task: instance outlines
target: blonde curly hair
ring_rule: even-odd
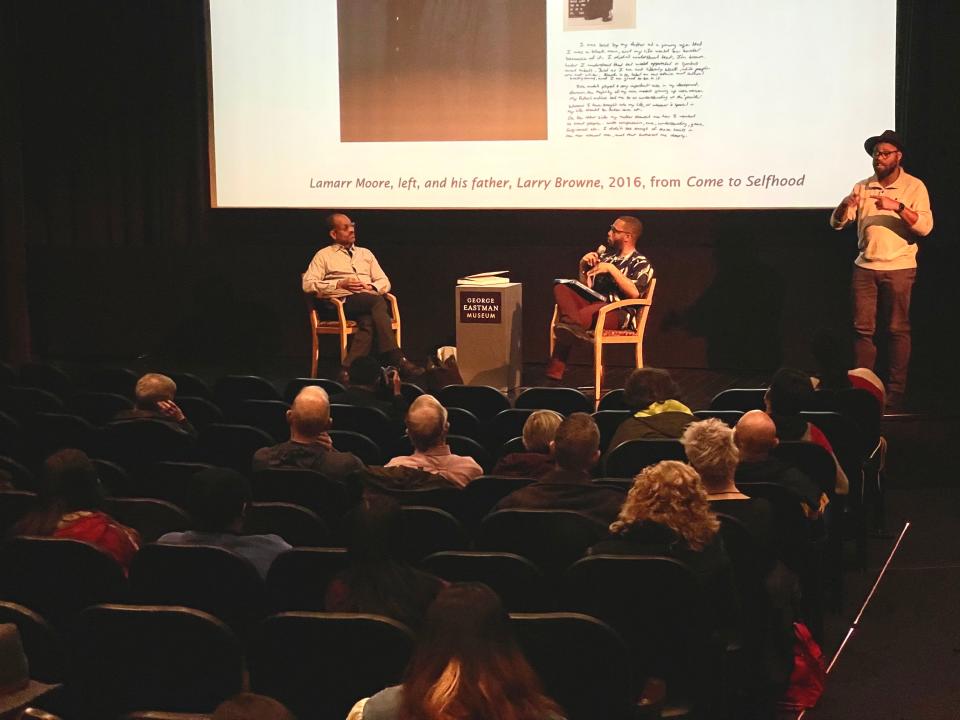
[[[625,533],[633,525],[642,521],[652,521],[668,527],[682,537],[691,550],[700,551],[711,541],[719,530],[720,523],[712,511],[699,475],[694,468],[684,462],[669,460],[647,467],[637,475],[617,518],[610,526],[610,531],[615,534]]]

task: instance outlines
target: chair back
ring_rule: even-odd
[[[27,362],[19,368],[19,383],[24,386],[42,389],[52,393],[62,399],[67,399],[75,392],[76,386],[73,378],[57,366],[48,363],[38,362]]]
[[[0,537],[6,537],[11,528],[37,506],[37,495],[33,492],[22,490],[0,490]]]
[[[633,664],[641,677],[655,676],[665,680],[671,697],[701,695],[712,685],[711,672],[716,672],[710,627],[707,602],[690,569],[678,560],[657,556],[595,555],[579,560],[569,568],[564,578],[563,608],[588,614],[609,624],[623,638],[631,652]]]
[[[679,440],[675,439],[639,439],[629,440],[608,451],[603,460],[603,475],[610,477],[633,477],[644,468],[664,460],[673,460],[686,461],[685,451]]]
[[[773,450],[773,455],[784,462],[797,468],[820,488],[822,492],[832,496],[834,492],[836,483],[836,467],[834,459],[826,449],[818,444],[805,441],[783,441]]]
[[[178,395],[175,402],[181,409],[187,419],[200,432],[213,423],[223,423],[225,419],[222,410],[209,398],[198,396]]]
[[[597,409],[598,411],[613,410],[630,410],[625,401],[625,390],[622,388],[611,390],[603,395],[599,402]]]
[[[113,420],[118,413],[134,409],[134,402],[125,394],[96,391],[77,392],[71,399],[70,406],[72,410],[95,425],[104,425]]]
[[[611,720],[631,720],[636,717],[635,699],[638,695],[638,686],[632,673],[628,650],[622,638],[607,624],[593,617],[577,613],[511,613],[511,623],[521,649],[542,682],[546,694],[560,704],[567,720],[593,720],[600,718]]]
[[[26,423],[26,432],[31,453],[38,458],[45,458],[58,450],[65,448],[76,448],[84,451],[89,455],[95,455],[98,448],[98,438],[97,429],[87,420],[77,415],[62,413],[52,413],[40,412],[33,415]]]
[[[358,698],[371,696],[386,687],[399,683],[413,649],[413,633],[405,625],[386,617],[357,613],[329,613],[287,612],[272,616],[263,623],[252,647],[249,658],[251,690],[278,699],[300,718],[344,718]]]
[[[118,463],[127,469],[143,469],[157,462],[165,460],[190,460],[197,444],[192,436],[164,421],[146,418],[109,422],[101,432],[102,444],[101,456]]]
[[[367,436],[381,448],[389,447],[399,433],[399,425],[378,408],[362,406],[353,406],[334,403],[330,406],[333,430],[356,432]]]
[[[478,527],[480,522],[496,505],[499,501],[514,491],[526,486],[533,482],[533,478],[484,475],[475,479],[463,489],[463,512],[460,516],[472,533]]]
[[[497,593],[508,612],[543,612],[551,610],[555,605],[555,599],[548,587],[542,571],[527,559],[511,552],[457,551],[441,551],[425,557],[420,564],[423,569],[451,583],[468,582],[480,582],[486,584]]]
[[[262,430],[248,425],[213,423],[200,434],[199,445],[199,453],[202,460],[213,465],[232,468],[244,474],[249,474],[254,453],[262,447],[271,447],[276,444],[273,438]]]
[[[177,402],[178,406],[183,396],[197,397],[209,400],[213,400],[213,393],[208,383],[197,375],[187,372],[168,372],[164,373],[173,380],[177,386]]]
[[[189,530],[192,526],[192,521],[186,512],[180,507],[167,501],[152,498],[126,497],[115,497],[106,499],[106,508],[111,517],[123,524],[137,530],[145,543],[153,542],[166,533]]]
[[[625,409],[623,410],[600,410],[592,414],[592,416],[600,432],[600,448],[601,452],[605,452],[609,449],[609,445],[617,430],[624,421],[631,417],[631,412]]]
[[[299,505],[283,502],[254,502],[247,506],[244,521],[244,534],[276,534],[294,547],[306,546],[313,547],[327,545],[331,534],[328,525],[314,512]]]
[[[135,386],[139,379],[139,375],[131,369],[123,367],[100,366],[92,370],[83,383],[86,390],[104,393],[113,393],[122,395],[132,400],[135,396]]]
[[[6,601],[0,601],[0,624],[11,623],[17,626],[29,664],[30,678],[45,683],[59,683],[64,681],[68,674],[68,660],[65,647],[59,634],[41,615],[22,605]]]
[[[469,545],[469,537],[461,524],[453,515],[439,508],[423,506],[405,505],[402,509],[404,525],[404,555],[410,562],[416,562],[433,553],[445,550],[465,550]]]
[[[81,613],[76,629],[74,647],[75,657],[73,687],[84,717],[115,717],[131,711],[154,711],[209,714],[223,701],[242,691],[244,684],[244,663],[240,642],[227,626],[209,614],[185,607],[139,606],[112,604],[91,607]]]
[[[195,476],[198,472],[215,467],[206,463],[174,461],[160,461],[150,468],[147,474],[145,483],[146,487],[145,492],[147,496],[168,501],[187,511],[190,509]]]
[[[458,435],[447,435],[447,442],[453,454],[471,457],[480,465],[484,472],[489,472],[493,466],[493,460],[491,454],[476,440],[472,438]]]
[[[284,442],[289,438],[290,430],[286,417],[286,412],[291,408],[287,403],[279,400],[262,400],[251,399],[240,401],[237,406],[236,418],[239,423],[250,425],[266,432],[277,442]]]
[[[497,413],[510,407],[509,401],[504,394],[495,388],[489,386],[453,384],[441,389],[437,394],[437,398],[444,407],[459,407],[471,411],[482,423],[489,422]]]
[[[744,413],[739,410],[716,410],[708,409],[706,410],[698,410],[693,413],[697,420],[702,420],[710,418],[715,418],[720,420],[733,429]]]
[[[531,387],[521,392],[516,399],[514,407],[524,409],[548,409],[553,410],[565,416],[575,412],[591,413],[593,409],[593,403],[577,389],[562,387]]]
[[[297,610],[302,611],[325,611],[325,598],[327,587],[331,580],[350,566],[346,548],[328,547],[296,547],[277,556],[269,571],[266,582],[269,606],[273,612],[279,612]]]
[[[348,430],[330,430],[329,434],[335,449],[341,452],[350,452],[360,459],[365,465],[381,465],[384,461],[385,457],[383,448],[376,442],[368,436],[359,432]]]
[[[709,405],[709,410],[734,410],[745,412],[755,409],[765,409],[764,400],[767,388],[731,388],[720,392],[714,396]]]
[[[534,410],[529,408],[508,408],[497,413],[487,424],[487,434],[486,447],[492,452],[496,452],[505,443],[514,438],[521,437],[525,423]]]
[[[512,552],[527,558],[543,570],[549,578],[556,578],[567,567],[583,555],[587,549],[606,535],[607,529],[603,524],[577,512],[568,510],[545,510],[507,509],[494,512],[484,518],[480,526],[476,540],[476,549]]]
[[[214,399],[216,403],[223,411],[228,421],[236,422],[236,412],[240,403],[245,400],[257,399],[262,400],[281,400],[280,395],[271,383],[262,377],[254,375],[226,375],[218,380],[214,387]]]
[[[118,599],[124,589],[124,574],[122,568],[108,553],[93,545],[78,540],[43,537],[17,537],[0,542],[0,598],[21,604],[40,614],[58,629],[67,630],[82,609],[91,605]]]
[[[346,386],[336,380],[321,378],[305,378],[301,377],[292,379],[286,385],[283,396],[287,403],[292,403],[295,398],[304,387],[311,386],[318,386],[325,390],[329,397],[346,391]]]
[[[180,605],[204,611],[220,619],[241,635],[266,615],[266,597],[264,583],[254,566],[249,560],[221,547],[201,545],[172,545],[153,543],[143,546],[135,557],[130,570],[130,597],[139,604]]]
[[[483,441],[481,424],[477,416],[468,410],[456,407],[447,408],[449,427],[450,425],[449,433],[452,434],[471,438],[479,442]]]
[[[38,388],[12,385],[10,386],[0,387],[0,407],[16,419],[22,422],[39,412],[62,413],[65,409],[64,402],[54,393]]]

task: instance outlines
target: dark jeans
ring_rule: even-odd
[[[344,298],[344,312],[347,318],[356,322],[357,326],[345,360],[344,365],[349,366],[356,358],[370,354],[376,340],[376,352],[381,355],[388,354],[398,356],[389,358],[392,363],[398,362],[400,354],[395,334],[391,326],[392,320],[389,311],[389,304],[382,295],[371,293],[355,293]],[[329,315],[329,304],[325,313]]]
[[[558,322],[576,325],[591,331],[594,327],[599,310],[607,304],[599,301],[591,302],[565,285],[557,284],[554,288],[555,301],[558,307]],[[566,361],[572,345],[559,336],[555,342],[553,357]],[[608,313],[605,319],[605,329],[616,329],[621,326],[623,319],[621,311]]]
[[[890,271],[876,271],[854,266],[852,281],[853,322],[856,335],[855,344],[855,362],[858,367],[874,368],[877,351],[874,339],[878,326],[889,335],[889,358],[888,393],[902,395],[905,389],[911,350],[911,329],[909,316],[911,293],[916,275],[916,268]]]

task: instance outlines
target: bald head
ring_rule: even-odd
[[[448,427],[446,410],[433,395],[425,394],[416,398],[410,406],[406,418],[407,434],[416,450],[423,452],[444,444]]]
[[[309,442],[330,428],[330,404],[328,394],[324,389],[317,386],[306,386],[296,396],[291,407],[287,412],[287,419],[291,432],[291,440],[302,442]]]
[[[135,399],[137,407],[143,409],[155,409],[158,402],[163,401],[171,401],[175,398],[177,387],[174,381],[168,376],[156,373],[149,373],[140,377],[135,387]]]
[[[766,459],[779,443],[774,422],[768,414],[761,410],[751,410],[742,416],[735,427],[734,441],[740,451],[741,461],[753,462]]]

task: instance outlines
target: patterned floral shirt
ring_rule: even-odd
[[[653,267],[647,258],[635,250],[629,255],[622,257],[615,251],[607,249],[600,256],[600,262],[610,263],[623,273],[627,278],[635,282],[641,297],[645,295],[646,289],[654,275]],[[606,295],[609,302],[625,299],[616,282],[607,272],[595,277],[593,287],[596,292]],[[621,329],[636,329],[636,308],[627,308]]]

